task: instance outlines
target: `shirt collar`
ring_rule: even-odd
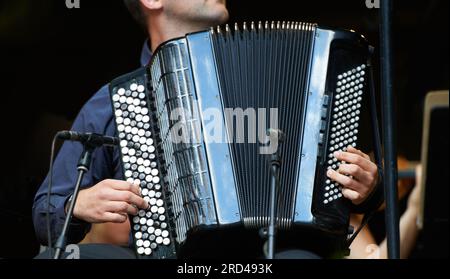
[[[151,51],[149,47],[149,41],[148,39],[146,40],[145,41],[142,49],[141,56],[140,60],[141,66],[145,66],[148,65],[151,59],[152,55]]]

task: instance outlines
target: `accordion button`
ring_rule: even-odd
[[[134,111],[135,113],[140,115],[142,108],[137,105]]]
[[[164,238],[163,243],[163,245],[167,246],[170,245],[171,242],[169,238]]]
[[[150,256],[152,253],[152,249],[151,248],[147,248],[144,250],[144,254],[147,256]]]
[[[162,244],[163,242],[163,238],[159,236],[159,237],[156,238],[156,243],[158,244]]]
[[[153,206],[157,205],[157,202],[156,198],[151,198],[149,203],[150,203],[151,206]]]
[[[156,201],[156,205],[160,207],[162,207],[164,204],[163,200],[159,199]]]
[[[160,214],[164,214],[165,212],[165,208],[164,207],[160,207],[158,210],[159,215]]]
[[[167,238],[169,236],[169,232],[167,230],[163,230],[165,231],[162,231],[161,236],[165,238]]]
[[[158,211],[158,207],[156,206],[152,206],[151,209],[152,214],[153,213],[157,213]]]
[[[136,240],[137,239],[141,239],[142,237],[142,233],[140,232],[136,232],[135,235]]]
[[[138,89],[138,85],[135,83],[134,83],[130,85],[130,90],[135,91]]]
[[[154,234],[157,236],[161,236],[161,232],[162,233],[161,229],[156,229]]]
[[[137,250],[137,253],[140,255],[144,255],[145,251],[145,248],[141,247],[140,246]]]
[[[120,88],[117,92],[117,94],[121,95],[121,96],[125,94],[126,90],[124,88]]]
[[[142,193],[141,191],[142,196],[147,196],[149,191],[148,189],[142,189]]]
[[[122,147],[127,147],[128,143],[127,141],[123,140],[120,142],[121,147],[124,148]]]

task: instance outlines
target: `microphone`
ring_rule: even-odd
[[[116,146],[120,144],[120,140],[119,139],[115,137],[111,137],[93,133],[82,133],[71,131],[61,131],[57,133],[57,137],[62,140],[77,141],[83,143],[87,143],[92,145],[96,147],[104,146]]]
[[[280,143],[283,143],[285,141],[286,137],[285,133],[283,131],[276,129],[268,129],[267,132],[268,137],[272,140],[275,139]]]

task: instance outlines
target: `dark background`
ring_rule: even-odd
[[[0,51],[1,145],[2,172],[0,178],[0,258],[32,257],[37,253],[38,245],[35,240],[31,219],[32,200],[48,169],[49,154],[51,139],[58,130],[68,129],[82,106],[99,88],[121,74],[131,71],[139,66],[139,54],[146,35],[133,20],[120,0],[81,0],[81,9],[67,9],[64,0],[2,0],[0,4]],[[397,0],[395,7],[395,90],[398,108],[399,153],[411,160],[420,160],[423,106],[425,94],[431,90],[448,89],[448,0]],[[374,46],[378,47],[378,11],[367,9],[364,0],[326,1],[294,1],[228,0],[232,17],[230,21],[271,20],[309,21],[328,26],[353,29],[365,35]]]

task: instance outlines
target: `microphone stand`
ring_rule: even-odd
[[[271,160],[271,175],[270,198],[270,220],[268,229],[267,234],[267,252],[266,259],[274,259],[276,237],[277,217],[277,197],[278,199],[277,191],[279,187],[279,176],[281,165],[281,156],[278,151],[272,155]]]
[[[277,151],[271,155],[270,169],[271,173],[270,188],[270,214],[269,225],[267,229],[263,229],[263,234],[267,239],[265,253],[266,259],[274,259],[276,238],[277,220],[277,202],[280,179],[279,179],[282,160],[279,145]],[[276,131],[268,130],[269,135],[272,139],[276,136],[278,144],[281,144],[284,140],[284,133],[280,131]]]
[[[79,161],[78,166],[78,177],[72,198],[69,207],[61,234],[58,239],[55,245],[56,250],[54,255],[54,259],[60,259],[62,252],[66,246],[66,237],[70,223],[71,223],[74,210],[76,202],[82,181],[85,174],[89,171],[92,159],[92,155],[94,151],[98,146],[94,143],[89,140],[85,141],[87,142],[83,142],[84,150]]]

